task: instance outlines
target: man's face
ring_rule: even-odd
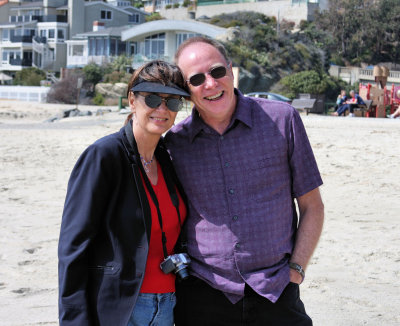
[[[206,122],[209,119],[229,119],[235,110],[236,102],[236,97],[234,93],[233,75],[231,65],[227,63],[219,51],[212,46],[206,43],[194,43],[187,46],[182,52],[178,59],[178,64],[182,71],[186,80],[188,80],[194,75],[201,73],[205,74],[205,81],[200,85],[194,86],[189,83],[191,98],[199,112]],[[215,79],[209,73],[212,69],[221,66],[226,67],[226,76]]]

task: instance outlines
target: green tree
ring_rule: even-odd
[[[100,66],[95,63],[90,63],[84,67],[82,69],[86,80],[94,85],[101,81],[103,77],[104,71],[104,69]]]
[[[31,68],[25,68],[20,71],[17,71],[14,79],[13,82],[14,85],[31,86],[40,86],[40,81],[46,79],[46,73],[43,71],[39,69],[34,67],[29,67]]]
[[[397,20],[400,16],[400,2],[396,0],[330,0],[330,5],[329,9],[321,13],[316,13],[315,25],[317,29],[327,32],[334,42],[329,41],[325,48],[335,61],[342,59],[350,64],[358,64],[365,62],[372,64],[378,63],[384,61],[398,61],[400,58],[400,54],[398,50],[398,36],[400,32],[400,27]],[[312,40],[316,41],[315,35],[309,35]]]
[[[283,90],[286,95],[291,98],[297,97],[299,93],[321,94],[325,94],[327,98],[334,99],[340,91],[340,89],[346,89],[349,87],[346,83],[341,80],[331,77],[325,73],[320,74],[316,71],[311,70],[309,71],[302,71],[298,73],[287,76],[281,79],[280,84],[284,86]]]

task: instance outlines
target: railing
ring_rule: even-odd
[[[15,35],[10,37],[10,41],[13,43],[22,43],[20,42],[27,43],[32,43],[32,38],[34,37],[27,35],[21,35],[15,36]]]
[[[197,6],[201,6],[216,5],[227,4],[244,3],[255,2],[259,2],[256,0],[201,0],[197,2]]]
[[[46,37],[34,36],[33,39],[35,42],[45,44],[47,43],[47,39]]]
[[[0,86],[0,99],[11,99],[24,101],[41,102],[46,102],[47,94],[50,89],[49,87],[29,86]]]
[[[9,64],[15,66],[23,66],[28,67],[32,66],[32,60],[30,59],[26,59],[17,58],[13,59],[9,59]]]
[[[45,15],[41,16],[32,16],[32,20],[35,20],[39,22],[68,22],[68,17],[63,15]]]

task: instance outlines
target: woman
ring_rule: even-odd
[[[60,325],[103,325],[138,326],[154,324],[162,326],[173,326],[174,291],[175,275],[171,267],[171,257],[162,272],[159,265],[173,252],[186,212],[182,191],[174,172],[169,156],[162,144],[161,135],[171,127],[182,104],[182,97],[188,97],[183,78],[178,67],[162,61],[151,61],[135,71],[128,86],[128,98],[131,111],[124,127],[118,132],[100,139],[86,149],[77,162],[70,176],[63,214],[59,243],[59,315]],[[189,263],[183,260],[182,268]]]

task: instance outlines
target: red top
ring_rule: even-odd
[[[161,230],[156,208],[145,185],[146,193],[151,211],[152,224],[151,229],[151,234],[149,250],[144,279],[140,292],[143,293],[162,293],[175,292],[175,276],[174,272],[165,275],[160,268],[160,264],[164,259],[161,236]],[[181,230],[176,209],[172,204],[161,168],[157,161],[157,172],[158,178],[157,185],[152,185],[154,191],[157,197],[162,218],[163,227],[167,240],[167,250],[169,255],[173,254],[173,250]],[[179,200],[179,207],[182,224],[186,216],[186,208],[182,198],[178,192]]]

